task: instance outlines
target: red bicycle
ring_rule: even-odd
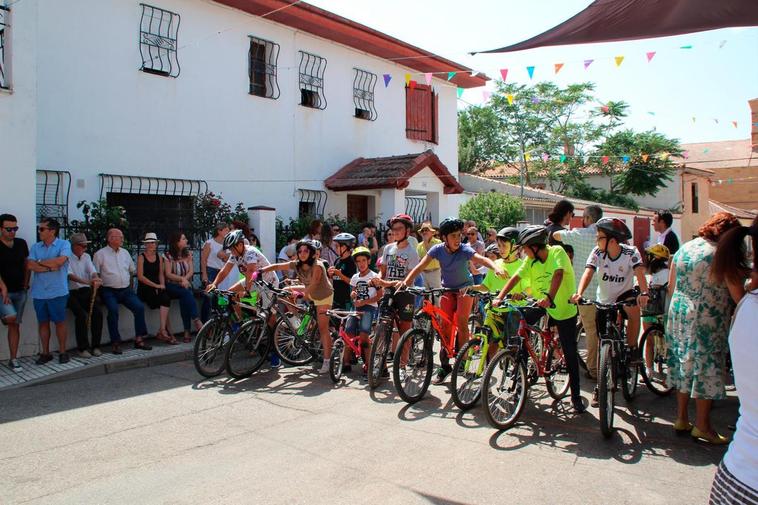
[[[327,315],[335,319],[340,320],[338,335],[332,346],[332,350],[329,363],[329,372],[331,380],[336,383],[339,382],[343,372],[344,364],[344,356],[345,346],[349,347],[358,361],[358,363],[365,372],[366,368],[363,357],[363,340],[359,334],[352,336],[348,334],[345,328],[348,320],[352,317],[360,318],[363,313],[355,311],[335,310],[328,310]]]

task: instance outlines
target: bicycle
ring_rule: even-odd
[[[374,328],[371,338],[369,361],[367,365],[367,372],[369,387],[371,389],[376,389],[381,383],[384,377],[387,369],[387,358],[392,340],[392,335],[395,330],[395,317],[394,300],[395,288],[385,288],[385,292],[378,305],[379,311],[379,316]]]
[[[664,323],[667,285],[649,289],[650,300],[643,310],[642,316],[656,316],[656,322],[652,323],[643,333],[640,340],[639,347],[642,351],[644,366],[640,366],[640,373],[644,382],[650,391],[659,396],[668,396],[674,388],[666,384],[667,370],[667,346],[665,340],[665,330]],[[653,377],[649,377],[647,371],[647,364],[653,371]]]
[[[523,306],[504,301],[505,305],[519,313],[520,317],[518,329],[516,335],[508,337],[505,347],[496,354],[487,366],[482,382],[482,391],[481,398],[486,417],[491,425],[500,430],[508,429],[517,422],[524,408],[530,386],[540,377],[544,378],[547,392],[555,401],[566,397],[570,383],[566,364],[559,338],[549,328],[537,326],[540,321],[544,321],[546,310],[537,306],[535,300],[528,300],[528,305]],[[534,380],[529,380],[529,360],[534,363]],[[533,342],[538,344],[535,349]]]
[[[597,309],[599,348],[598,387],[599,418],[602,435],[607,439],[613,434],[613,426],[615,402],[615,393],[620,382],[623,396],[629,402],[635,397],[639,375],[639,366],[632,363],[631,350],[626,340],[625,331],[623,320],[619,325],[619,317],[624,317],[622,308],[628,306],[636,306],[636,297],[631,299],[607,304],[592,300],[580,299],[577,303],[581,305],[595,305]]]
[[[426,392],[430,384],[433,367],[433,345],[435,337],[440,340],[442,348],[441,352],[450,357],[457,356],[456,344],[457,334],[457,326],[450,316],[434,304],[434,297],[447,292],[459,292],[463,290],[443,288],[427,289],[411,287],[407,291],[424,298],[422,307],[416,313],[414,317],[414,326],[401,336],[396,349],[393,362],[393,380],[397,391],[403,400],[409,403],[414,403],[420,400]],[[444,333],[442,329],[442,320],[450,327],[448,334]]]
[[[275,298],[274,307],[279,315],[274,325],[273,334],[274,351],[284,363],[293,366],[301,366],[323,358],[323,351],[318,327],[316,307],[311,301],[303,305],[291,302],[284,297],[285,291],[279,290],[279,294]]]
[[[366,365],[364,364],[362,351],[363,347],[362,340],[359,334],[351,336],[347,332],[345,328],[348,320],[352,317],[361,317],[363,313],[355,311],[333,310],[329,310],[326,314],[340,321],[338,335],[333,344],[329,364],[329,372],[331,380],[335,383],[339,382],[343,372],[345,346],[350,348],[357,360],[359,365],[364,369]]]

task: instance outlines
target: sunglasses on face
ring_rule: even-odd
[[[17,226],[13,227],[6,227],[4,228],[6,232],[10,233],[13,232],[17,232],[19,229],[19,227]]]
[[[468,236],[477,236],[477,233],[475,232],[471,233],[467,233]]]

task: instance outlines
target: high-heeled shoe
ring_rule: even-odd
[[[691,436],[697,441],[714,445],[725,445],[729,443],[729,439],[725,436],[721,435],[714,431],[712,434],[700,431],[697,427],[693,427],[691,432]]]
[[[673,428],[678,435],[686,434],[687,433],[691,433],[694,427],[695,426],[691,423],[678,420],[674,423]]]

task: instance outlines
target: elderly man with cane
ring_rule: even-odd
[[[77,233],[71,236],[70,241],[73,254],[69,258],[69,267],[68,271],[69,289],[68,307],[75,316],[75,331],[79,357],[88,358],[101,355],[100,344],[102,335],[103,317],[99,308],[95,309],[94,304],[97,291],[102,283],[90,256],[86,251],[89,241],[84,233]],[[91,328],[92,341],[90,346],[88,335]]]

